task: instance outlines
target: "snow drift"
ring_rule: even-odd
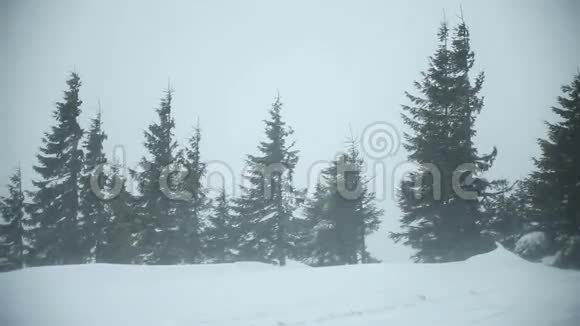
[[[499,247],[493,252],[475,257],[463,262],[440,264],[381,264],[312,268],[296,263],[283,268],[258,263],[182,266],[135,266],[99,264],[34,268],[0,274],[0,325],[12,326],[27,325],[65,326],[92,325],[152,325],[159,326],[182,325],[194,326],[201,325],[331,325],[335,326],[356,325],[510,325],[548,325],[575,326],[580,324],[580,273],[562,270],[528,262]]]

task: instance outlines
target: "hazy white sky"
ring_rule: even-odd
[[[278,88],[285,104],[283,116],[295,130],[295,138],[301,154],[296,178],[299,185],[306,185],[306,171],[316,161],[330,159],[342,147],[351,125],[355,136],[374,121],[388,121],[402,130],[400,104],[406,103],[403,91],[412,91],[412,83],[427,66],[427,58],[435,49],[437,27],[445,14],[450,23],[456,22],[460,3],[472,34],[472,46],[476,54],[476,69],[485,71],[487,78],[483,89],[485,107],[477,123],[477,144],[483,153],[498,146],[499,155],[490,175],[514,180],[524,176],[532,169],[531,157],[538,154],[536,138],[545,136],[543,121],[554,119],[548,107],[555,104],[562,84],[569,83],[580,65],[580,2],[572,0],[552,1],[265,1],[31,1],[1,0],[0,5],[0,183],[5,183],[13,168],[21,161],[25,179],[34,177],[32,169],[43,132],[48,131],[55,102],[61,99],[68,73],[73,69],[81,75],[83,107],[82,121],[84,128],[95,113],[100,98],[108,140],[106,146],[109,156],[116,145],[123,146],[130,166],[144,153],[142,132],[155,117],[154,110],[169,79],[175,91],[174,109],[177,139],[185,140],[198,118],[203,131],[203,155],[206,160],[223,160],[239,175],[245,154],[252,153],[263,136],[263,121]],[[397,259],[405,251],[387,244],[385,231],[395,227],[400,213],[390,195],[379,204],[386,209],[384,229],[370,241],[375,256],[390,260]],[[402,149],[385,163],[392,168],[405,160]]]

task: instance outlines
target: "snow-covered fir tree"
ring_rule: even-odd
[[[19,167],[10,178],[10,182],[8,186],[8,196],[0,198],[0,271],[12,270],[22,268],[25,264],[25,249],[24,210],[24,203],[25,197],[22,188],[22,177],[20,167]]]
[[[137,215],[137,207],[138,201],[128,189],[128,185],[131,180],[130,170],[121,171],[122,167],[117,164],[112,166],[112,171],[107,175],[106,184],[106,189],[114,189],[118,186],[118,192],[114,197],[109,199],[106,204],[107,214],[109,218],[103,234],[106,237],[101,246],[101,250],[102,261],[108,263],[126,264],[136,262],[139,254],[138,240],[144,227]]]
[[[555,250],[558,254],[556,265],[565,268],[580,268],[580,106],[580,73],[577,73],[571,83],[562,87],[563,95],[558,97],[558,106],[553,107],[552,111],[559,117],[559,121],[552,123],[546,122],[548,129],[548,138],[539,140],[541,156],[535,160],[536,169],[530,176],[529,180],[532,200],[535,208],[539,209],[541,230],[547,232]]]
[[[501,179],[490,183],[489,189],[492,193],[483,197],[482,202],[485,217],[484,222],[485,231],[497,242],[501,243],[506,249],[513,250],[517,241],[526,231],[530,222],[528,219],[529,215],[529,209],[527,203],[526,189],[523,182],[512,185],[505,179]]]
[[[489,184],[480,174],[490,168],[497,153],[495,149],[491,154],[480,156],[473,143],[475,118],[483,107],[483,99],[479,95],[484,79],[483,73],[478,74],[472,82],[470,74],[474,61],[474,54],[470,47],[470,35],[465,22],[461,21],[451,32],[446,22],[442,23],[438,33],[438,47],[434,55],[430,57],[429,67],[421,81],[415,83],[415,87],[421,95],[417,96],[405,93],[411,104],[403,106],[403,120],[412,132],[405,135],[406,141],[404,145],[409,153],[409,160],[418,163],[420,168],[401,183],[399,206],[404,214],[401,219],[402,231],[391,235],[395,240],[401,241],[417,250],[414,260],[424,262],[441,262],[463,260],[473,255],[491,250],[494,246],[492,239],[483,232],[481,198]]]
[[[215,200],[214,206],[208,219],[209,224],[204,231],[204,252],[209,261],[214,262],[232,262],[237,260],[239,252],[237,248],[239,239],[241,235],[237,216],[234,213],[231,201],[228,197],[224,188]]]
[[[56,109],[53,113],[55,124],[43,137],[40,152],[37,156],[38,162],[34,169],[41,178],[32,182],[36,190],[30,192],[31,202],[27,207],[31,222],[32,249],[28,258],[31,265],[60,264],[71,264],[83,262],[84,258],[79,241],[78,227],[79,205],[79,178],[82,166],[82,152],[80,145],[83,132],[78,122],[82,102],[79,97],[79,91],[81,84],[78,74],[72,72],[67,82],[68,89],[64,93],[64,101],[56,103]]]
[[[244,176],[246,183],[241,186],[241,196],[236,201],[236,209],[241,218],[241,229],[244,234],[240,241],[240,252],[242,259],[274,262],[285,266],[287,258],[295,243],[293,235],[288,232],[288,226],[292,219],[297,206],[297,193],[292,184],[294,169],[298,161],[297,151],[293,149],[294,143],[288,143],[288,138],[293,132],[282,119],[281,115],[282,103],[278,95],[269,112],[269,119],[265,121],[266,140],[260,143],[258,147],[259,155],[248,155],[246,162],[249,172]]]
[[[79,238],[84,257],[87,261],[94,262],[102,262],[103,254],[102,250],[106,236],[105,231],[109,224],[109,215],[104,198],[99,198],[98,195],[91,185],[91,177],[95,175],[95,179],[98,189],[104,189],[106,185],[105,173],[98,173],[97,169],[101,170],[107,161],[103,149],[103,142],[107,137],[102,128],[102,118],[100,110],[92,121],[90,127],[83,144],[84,152],[83,166],[80,183],[80,193]]]
[[[171,235],[175,238],[171,240],[173,244],[177,260],[186,263],[199,263],[202,259],[202,245],[201,241],[202,223],[210,204],[206,194],[206,190],[203,186],[202,181],[206,173],[206,164],[202,161],[200,148],[201,144],[201,129],[197,126],[193,131],[193,135],[188,139],[188,143],[184,151],[179,151],[176,168],[181,169],[185,177],[181,180],[176,180],[175,187],[183,192],[186,197],[182,198],[178,198],[173,202],[176,209],[176,224],[179,228]]]
[[[169,234],[177,231],[174,204],[167,194],[168,189],[161,183],[163,170],[174,164],[176,144],[173,133],[175,124],[172,115],[172,91],[168,89],[156,110],[159,120],[151,125],[144,133],[145,137],[144,144],[149,155],[141,159],[141,166],[144,170],[139,176],[139,189],[140,195],[137,201],[135,213],[137,221],[134,222],[141,228],[136,238],[136,248],[139,252],[136,262],[150,264],[162,264],[173,263],[176,259],[168,240],[173,236]]]
[[[368,178],[364,175],[363,166],[364,162],[361,157],[355,141],[350,141],[346,152],[339,155],[338,159],[332,162],[331,166],[322,171],[321,181],[317,185],[312,196],[306,203],[304,210],[307,222],[303,225],[312,231],[305,244],[307,255],[305,262],[317,266],[366,263],[373,261],[366,248],[366,237],[378,229],[383,210],[377,208],[375,195],[368,187]]]

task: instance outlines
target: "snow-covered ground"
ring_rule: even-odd
[[[123,325],[154,326],[185,325],[256,325],[328,325],[332,326],[399,325],[510,325],[559,325],[580,326],[580,272],[562,270],[527,262],[498,247],[494,252],[472,258],[464,262],[444,264],[382,264],[317,268],[311,268],[295,263],[283,268],[256,263],[186,266],[130,266],[102,264],[35,268],[0,274],[0,325],[9,326],[27,325],[36,326]]]

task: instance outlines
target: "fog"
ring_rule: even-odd
[[[461,8],[470,29],[477,70],[485,71],[486,79],[482,92],[485,97],[485,106],[477,121],[477,146],[482,153],[497,145],[499,153],[489,177],[515,180],[525,176],[533,167],[532,157],[540,152],[535,140],[545,135],[544,121],[554,119],[549,107],[555,105],[561,84],[568,83],[580,65],[580,2],[576,1],[328,1],[166,1],[88,1],[9,1],[0,2],[0,149],[0,183],[6,183],[11,172],[20,162],[27,188],[35,176],[32,169],[43,134],[50,126],[55,102],[61,100],[68,72],[78,71],[83,83],[81,93],[83,112],[81,120],[85,129],[100,105],[107,134],[106,151],[110,157],[115,146],[122,146],[129,166],[135,165],[144,152],[143,131],[155,117],[154,109],[168,84],[175,90],[174,107],[177,141],[183,141],[198,123],[203,132],[202,155],[206,161],[219,160],[231,167],[238,183],[246,154],[254,153],[259,141],[263,139],[263,120],[278,91],[284,104],[283,116],[295,131],[296,148],[301,151],[295,179],[298,186],[307,187],[309,168],[318,161],[332,159],[352,132],[358,138],[368,125],[378,121],[385,121],[397,127],[399,135],[405,131],[400,117],[405,91],[413,92],[412,83],[428,65],[428,58],[435,50],[437,28],[443,19],[456,23]],[[379,203],[385,210],[383,229],[372,236],[370,246],[372,254],[387,261],[406,259],[407,250],[391,244],[385,233],[396,228],[400,212],[390,190]],[[401,146],[399,151],[385,160],[388,174],[407,157]],[[384,184],[391,190],[393,182],[387,178]]]

